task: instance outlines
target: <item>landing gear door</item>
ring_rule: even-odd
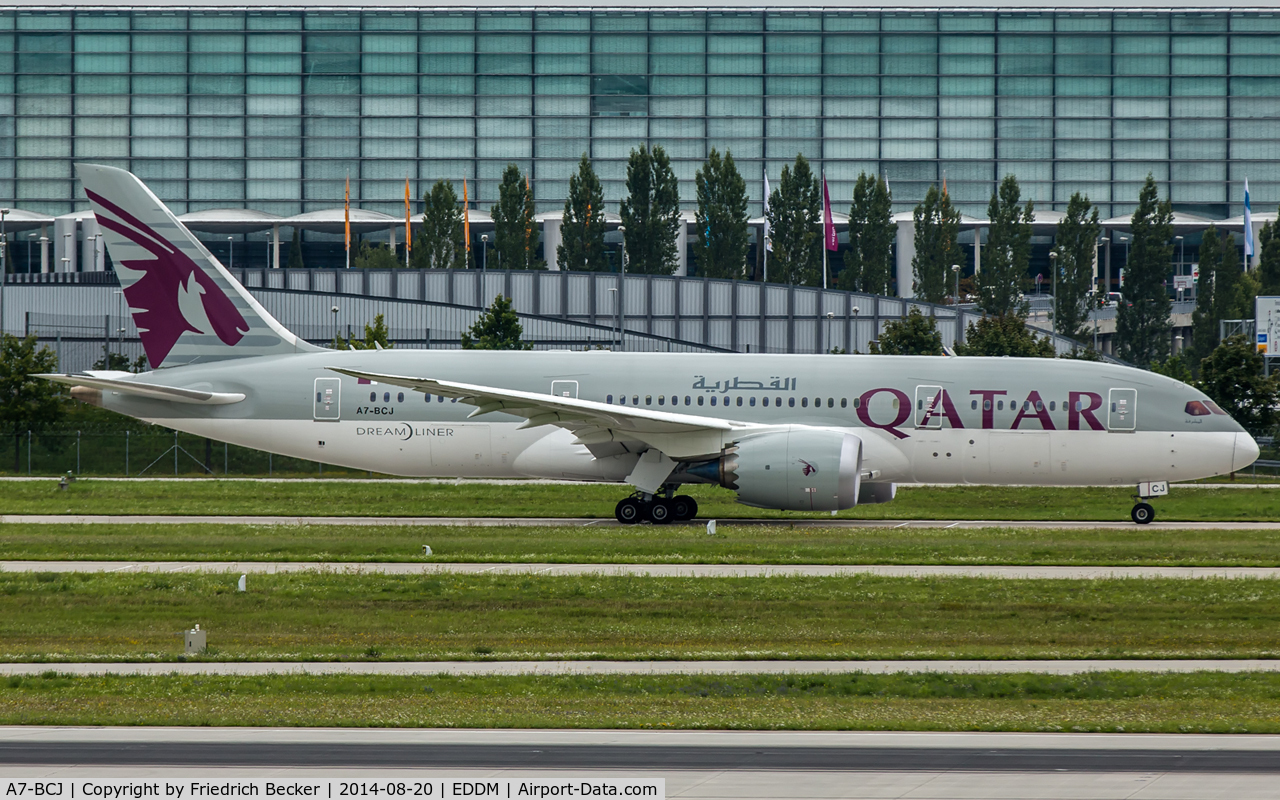
[[[925,429],[940,429],[942,421],[941,410],[941,397],[942,389],[938,386],[917,386],[915,392],[915,427]]]
[[[566,398],[577,399],[578,393],[579,381],[565,380],[553,381],[551,385],[551,394],[558,398]]]
[[[340,378],[317,378],[314,382],[314,419],[320,421],[336,421],[340,419]]]
[[[1136,410],[1137,389],[1116,389],[1109,390],[1108,425],[1108,430],[1124,432],[1136,430]]]

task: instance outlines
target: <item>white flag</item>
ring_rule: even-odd
[[[1252,227],[1250,202],[1250,198],[1247,177],[1244,181],[1244,245],[1246,257],[1253,257],[1255,252],[1254,235]]]
[[[772,251],[771,228],[769,220],[769,200],[770,190],[767,172],[764,175],[764,190],[763,213],[764,218],[763,233],[766,251]]]

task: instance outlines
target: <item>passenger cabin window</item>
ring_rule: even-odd
[[[397,402],[404,402],[404,394],[405,393],[401,392],[397,394]]]
[[[809,398],[805,397],[801,399],[801,405],[804,409],[808,407],[808,399]]]
[[[658,405],[665,405],[665,396],[659,396],[658,399]]]
[[[977,408],[977,400],[975,399],[971,401],[971,410],[976,410]]]
[[[697,405],[702,406],[704,405],[704,397],[700,395],[697,399]]]
[[[384,392],[383,401],[386,402],[390,402],[390,392]]]
[[[788,398],[788,406],[794,408],[795,406],[795,399],[795,397]]]
[[[989,399],[985,399],[983,402],[983,411],[990,411],[992,407],[992,401]]]
[[[717,399],[715,396],[711,396],[710,401],[712,406],[716,406],[717,404]]]
[[[1004,410],[1004,402],[1005,401],[1001,400],[997,402],[997,410]]]
[[[756,405],[756,399],[754,396],[750,398],[749,403],[750,406],[753,407]]]
[[[689,396],[685,396],[684,401],[684,405],[687,405],[685,406],[691,405],[691,397]]]
[[[1049,407],[1050,411],[1056,410],[1056,401],[1050,401]]]
[[[376,392],[371,392],[370,395],[370,402],[376,402],[376,398],[377,398]]]
[[[652,396],[645,396],[645,405],[651,405],[652,403]]]
[[[743,404],[743,398],[740,396],[736,398],[736,405],[740,408]]]
[[[632,398],[632,405],[639,405],[639,396],[637,395],[633,395]]]
[[[834,398],[828,398],[827,401],[827,407],[830,408],[834,408]]]
[[[768,407],[769,405],[769,398],[765,397],[763,398],[762,399],[762,406],[764,407]]]
[[[612,404],[613,402],[613,395],[609,393],[606,397],[606,403],[608,404]]]
[[[862,398],[858,397],[853,399],[853,407],[856,409],[860,408],[861,404],[861,399]]]
[[[780,397],[776,397],[775,400],[775,404],[778,408],[782,407],[782,398]]]
[[[847,408],[848,404],[848,399],[846,398],[841,398],[841,408]]]

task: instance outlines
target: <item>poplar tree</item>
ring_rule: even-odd
[[[1160,201],[1154,178],[1149,174],[1139,195],[1139,202],[1131,221],[1132,243],[1123,286],[1124,301],[1117,310],[1116,333],[1122,359],[1143,367],[1167,358],[1170,350],[1171,303],[1166,287],[1171,271],[1172,245],[1172,210],[1169,200]]]
[[[545,264],[537,255],[539,233],[534,217],[534,203],[528,180],[515,164],[509,164],[504,172],[500,186],[498,203],[491,208],[495,229],[495,253],[498,257],[497,268],[509,270],[543,269]]]
[[[927,302],[942,303],[947,295],[947,277],[952,263],[961,256],[958,242],[959,212],[952,206],[948,195],[933,184],[927,191],[924,201],[913,210],[915,255],[912,262],[915,284],[914,295]]]
[[[843,268],[837,277],[837,286],[842,289],[881,295],[888,294],[893,272],[892,249],[897,231],[891,217],[891,199],[888,187],[882,178],[869,176],[862,173],[855,184],[850,213],[849,228],[850,248],[843,253]]]
[[[561,241],[556,250],[556,258],[561,271],[604,271],[607,267],[604,242],[605,226],[604,202],[601,184],[592,166],[588,155],[584,152],[581,158],[577,174],[569,177],[568,194],[565,201],[561,230]]]
[[[294,227],[292,239],[286,264],[286,268],[295,269],[299,269],[304,268],[303,258],[300,237],[300,228]]]
[[[1031,223],[1034,219],[1033,203],[1028,201],[1025,206],[1020,206],[1020,188],[1015,176],[1007,175],[991,198],[988,208],[989,236],[981,271],[974,279],[978,297],[977,305],[986,315],[997,316],[1012,314],[1025,319],[1030,305],[1022,296],[1026,284],[1030,255]]]
[[[53,373],[58,370],[57,355],[46,346],[39,346],[35,334],[23,338],[0,332],[0,420],[6,433],[12,437],[14,449],[14,473],[18,472],[20,465],[20,450],[22,442],[30,431],[38,434],[56,424],[65,412],[58,385],[34,376],[40,373]]]
[[[1066,214],[1057,227],[1054,250],[1059,254],[1054,265],[1059,271],[1055,304],[1054,330],[1064,335],[1081,341],[1092,335],[1087,325],[1089,308],[1093,298],[1090,292],[1093,286],[1094,266],[1097,255],[1097,242],[1101,230],[1098,211],[1084,194],[1074,193],[1069,202]]]
[[[1223,267],[1221,242],[1216,227],[1211,225],[1203,234],[1199,252],[1199,273],[1196,288],[1196,306],[1192,316],[1192,339],[1193,363],[1198,367],[1199,360],[1208,356],[1219,342],[1219,305],[1217,297],[1219,278],[1225,276],[1226,271]],[[1234,291],[1234,283],[1229,290]]]
[[[713,147],[707,160],[696,175],[698,242],[693,251],[700,274],[707,277],[740,279],[745,277],[746,259],[749,243],[746,184],[733,161],[731,152],[726,151],[723,157]]]
[[[628,162],[626,183],[629,196],[621,202],[621,220],[626,229],[624,237],[629,271],[642,274],[673,274],[678,266],[678,234],[683,223],[680,213],[678,183],[664,148],[656,145],[651,151],[642,143],[639,148],[632,150]]]
[[[415,268],[449,269],[465,269],[466,251],[464,241],[463,214],[458,197],[451,183],[439,179],[423,198],[422,224],[414,238],[410,263]]]
[[[822,245],[820,183],[804,156],[799,153],[793,166],[784,166],[779,184],[769,198],[769,218],[773,248],[770,259],[771,271],[779,282],[797,285],[821,285],[821,249]]]
[[[1260,284],[1258,294],[1265,296],[1271,296],[1280,295],[1280,224],[1273,222],[1266,222],[1259,232],[1258,245],[1260,255],[1259,264],[1256,272]]]

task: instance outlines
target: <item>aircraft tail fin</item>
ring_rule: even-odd
[[[150,190],[135,175],[119,168],[77,163],[76,168],[97,219],[150,364],[154,368],[228,359],[321,350],[295,336],[271,316]]]

